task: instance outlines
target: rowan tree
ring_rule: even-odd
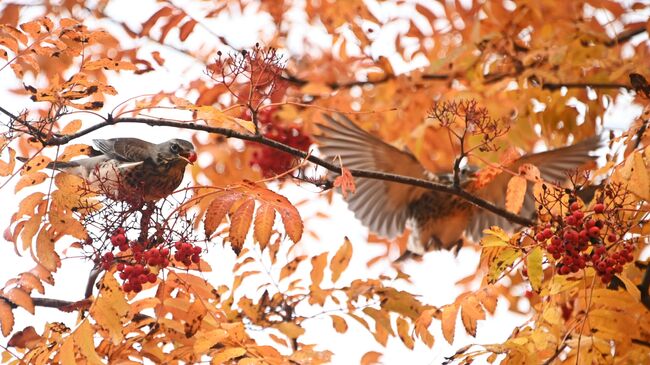
[[[648,4],[607,0],[572,1],[279,1],[150,2],[137,12],[121,1],[7,2],[0,3],[0,69],[5,95],[31,102],[25,111],[1,100],[0,174],[3,192],[12,188],[11,220],[5,223],[4,239],[15,246],[15,255],[31,257],[34,269],[13,273],[0,292],[0,328],[8,341],[2,354],[2,363],[134,363],[321,364],[332,360],[331,344],[305,342],[313,318],[329,319],[337,333],[348,334],[353,323],[383,347],[394,337],[407,349],[453,341],[459,331],[475,336],[500,301],[525,318],[504,342],[472,344],[444,356],[449,363],[468,364],[475,360],[506,364],[650,363],[650,268],[647,249],[650,152],[647,125],[650,119]],[[391,240],[371,232],[366,241],[323,242],[316,233],[319,225],[345,233],[350,227],[332,226],[333,211],[309,209],[312,202],[328,202],[339,192],[348,199],[364,192],[360,179],[441,192],[498,216],[503,224],[481,227],[481,238],[464,240],[456,249],[480,253],[480,261],[472,274],[455,284],[462,292],[454,301],[437,307],[418,295],[427,288],[403,289],[409,278],[404,269],[423,264],[417,257],[397,260],[405,252],[410,230]],[[97,154],[96,149],[79,141],[102,137],[110,128],[126,138],[134,125],[170,127],[191,138],[199,159],[186,171],[192,180],[164,199],[149,201],[135,192],[108,191],[69,173],[47,170],[48,163],[73,161]],[[344,158],[319,154],[317,140],[330,115],[344,115],[361,129],[410,154],[429,171],[422,176],[360,168]],[[520,155],[574,144],[597,137],[603,145],[592,153],[599,159],[556,178],[545,177],[534,163],[517,165]],[[379,276],[355,277],[346,272],[353,256],[374,244],[386,249],[367,263],[368,269],[383,265]],[[39,306],[77,315],[70,323],[51,321],[40,327],[16,318],[20,310],[39,317]],[[507,176],[507,188],[495,201],[475,192],[498,177]],[[265,24],[251,42],[230,26],[234,20]],[[73,261],[89,262],[91,271],[63,279],[57,274]],[[63,281],[80,289],[62,300],[47,295]],[[282,195],[291,186],[307,187],[312,194],[305,202]],[[208,261],[218,252],[232,254],[231,264],[212,268]],[[382,363],[380,351],[360,352],[362,364]],[[524,215],[526,197],[532,198],[534,214]],[[445,274],[429,268],[434,280],[446,280]]]

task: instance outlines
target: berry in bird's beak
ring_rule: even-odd
[[[190,164],[193,164],[197,159],[197,154],[193,151],[191,151],[188,156],[187,158]]]
[[[196,152],[192,151],[189,151],[189,152],[181,154],[179,154],[179,157],[185,160],[190,164],[195,164],[193,163],[197,160],[197,156]]]

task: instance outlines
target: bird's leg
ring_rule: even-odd
[[[155,204],[151,202],[147,202],[143,204],[141,212],[142,214],[140,224],[140,233],[139,240],[143,243],[148,237],[148,232],[150,225],[152,216],[154,212],[155,208]]]
[[[460,253],[459,252],[463,245],[464,241],[461,237],[460,239],[458,239],[456,243],[452,246],[450,247],[453,247],[454,255],[455,256],[456,256]]]

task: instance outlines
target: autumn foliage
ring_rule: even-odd
[[[115,2],[78,0],[27,5],[19,2],[0,3],[0,178],[3,209],[11,213],[2,238],[15,249],[1,260],[10,263],[16,254],[30,260],[34,269],[13,273],[0,291],[0,328],[5,339],[1,362],[10,364],[159,363],[265,364],[380,363],[389,351],[434,350],[442,341],[454,345],[460,333],[476,337],[503,302],[507,311],[526,316],[505,339],[476,343],[430,357],[450,363],[553,364],[650,364],[650,266],[647,234],[650,193],[650,83],[650,5],[610,0],[568,1],[305,1],[142,2],[144,11],[134,12]],[[325,208],[337,193],[347,198],[363,191],[357,179],[377,179],[444,192],[496,213],[508,225],[484,227],[479,242],[466,239],[456,247],[479,257],[473,273],[454,284],[461,294],[447,304],[434,305],[423,295],[427,287],[410,287],[409,269],[425,265],[427,257],[403,259],[410,230],[391,240],[370,233],[366,241],[347,238],[358,226],[336,224],[337,211]],[[152,139],[163,126],[192,140],[199,160],[185,171],[188,179],[173,195],[157,201],[111,193],[74,175],[49,169],[48,165],[97,155],[89,140],[110,130],[129,138],[133,127],[155,126]],[[319,127],[334,113],[341,113],[377,138],[414,155],[431,179],[349,167],[344,158],[324,159],[318,152]],[[542,176],[536,165],[514,163],[524,154],[598,139],[597,161],[553,179]],[[384,352],[360,347],[354,359],[343,359],[312,324],[318,319],[342,338],[370,337]],[[501,205],[474,193],[498,176],[509,176]],[[42,307],[77,315],[72,321],[45,318],[41,327],[16,315],[23,310],[38,318]],[[353,270],[353,259],[377,243],[385,250]],[[71,261],[86,262],[92,270],[64,278],[60,274]],[[47,291],[64,284],[75,289],[64,299],[51,298]],[[248,23],[239,30],[223,24],[232,17]],[[296,185],[308,193],[306,200],[287,193]],[[525,215],[525,200],[534,196],[534,215]],[[337,232],[340,242],[321,239],[322,231]],[[429,268],[432,280],[448,280],[445,274]],[[29,106],[20,110],[8,97]]]

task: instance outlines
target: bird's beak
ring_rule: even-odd
[[[194,163],[197,159],[197,155],[195,151],[190,151],[186,153],[184,153],[179,155],[180,158],[187,161],[188,163],[193,165]]]

